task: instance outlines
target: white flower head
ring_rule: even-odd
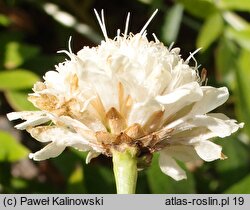
[[[105,25],[103,11],[100,16],[95,11],[105,39],[96,47],[85,47],[76,54],[66,51],[70,59],[58,64],[55,71],[50,71],[45,74],[43,82],[37,82],[33,89],[34,93],[30,94],[28,99],[42,111],[33,111],[15,112],[7,115],[10,120],[21,118],[24,122],[15,127],[19,129],[25,129],[38,141],[48,143],[45,147],[39,151],[29,156],[35,160],[42,160],[58,156],[65,148],[70,146],[82,151],[89,151],[87,162],[101,154],[112,156],[112,150],[122,151],[128,147],[134,147],[138,152],[138,159],[143,156],[150,157],[153,152],[160,152],[159,164],[162,171],[176,180],[186,179],[186,173],[175,161],[191,162],[200,159],[211,161],[225,157],[222,153],[222,148],[208,140],[215,137],[226,137],[237,131],[243,124],[237,124],[235,120],[230,119],[223,114],[217,113],[208,113],[224,103],[228,98],[229,94],[226,87],[217,88],[203,85],[204,77],[200,78],[197,65],[189,66],[189,60],[193,58],[194,52],[184,61],[181,56],[179,48],[168,48],[155,37],[154,41],[147,40],[146,28],[157,11],[152,16],[140,32],[136,34],[128,33],[129,14],[127,19],[124,34],[117,30],[117,36],[113,39],[108,38]]]

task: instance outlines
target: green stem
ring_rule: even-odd
[[[115,150],[112,151],[113,159],[113,169],[115,177],[117,192],[117,194],[134,194],[136,189],[137,175],[137,161],[136,154],[137,152],[135,148],[129,148],[122,152]]]

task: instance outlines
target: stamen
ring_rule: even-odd
[[[74,59],[74,55],[71,48],[71,44],[72,36],[70,36],[68,44],[69,51],[63,50],[57,51],[57,53],[64,53],[69,56],[69,57],[72,61]]]
[[[72,35],[71,37],[70,35],[68,45],[69,51],[72,55],[71,43],[72,39]]]
[[[155,34],[154,32],[153,34],[152,34],[154,38],[156,43],[159,43],[160,42],[156,35]]]
[[[190,60],[192,58],[196,64],[196,68],[197,67],[197,63],[195,58],[194,57],[194,56],[197,52],[201,50],[201,48],[199,48],[192,53],[190,53],[190,56],[186,59],[185,63],[188,63]]]
[[[117,32],[117,40],[120,35],[120,29],[118,29]]]
[[[101,12],[101,15],[102,19],[103,27],[105,34],[104,35],[106,40],[108,40],[108,37],[105,24],[104,14],[104,10],[102,8]]]
[[[143,27],[139,33],[140,33],[142,36],[145,31],[147,27],[154,17],[158,11],[158,9],[156,9],[154,13],[153,13],[149,19]]]
[[[127,36],[129,23],[130,15],[130,13],[128,13],[126,20],[126,21],[125,29],[124,34],[125,39]]]
[[[75,58],[73,53],[72,53],[71,49],[70,50],[71,52],[66,51],[68,50],[60,50],[56,52],[58,53],[64,53],[72,60]],[[67,62],[67,59],[66,60]]]
[[[106,28],[104,20],[104,18],[103,9],[101,12],[102,21],[99,15],[96,10],[95,8],[94,10],[95,14],[97,18],[98,22],[100,26],[105,39],[107,42],[108,38]]]
[[[174,45],[174,42],[172,42],[169,47],[168,49],[170,52],[173,47]]]

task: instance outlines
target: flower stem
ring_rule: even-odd
[[[137,160],[136,156],[137,150],[134,148],[129,148],[122,152],[115,150],[112,151],[113,157],[113,169],[116,183],[117,193],[118,194],[134,194],[136,189],[137,175]]]

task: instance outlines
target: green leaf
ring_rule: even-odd
[[[17,193],[22,190],[24,190],[28,187],[28,183],[27,180],[19,178],[13,177],[12,176],[11,183],[11,187],[12,187],[14,192],[12,193]]]
[[[33,110],[37,110],[37,109],[31,102],[27,100],[28,93],[25,91],[16,91],[12,90],[14,91],[7,91],[5,92],[5,96],[8,102],[14,110],[19,111],[28,110],[32,111]]]
[[[18,90],[22,89],[31,88],[35,82],[36,82],[40,79],[39,78],[37,75],[30,71],[22,69],[19,69],[15,70],[10,70],[0,71],[0,90],[4,91],[7,90]]]
[[[162,28],[162,37],[163,41],[169,44],[176,41],[178,34],[182,18],[183,12],[183,6],[180,4],[176,4],[167,12],[165,13],[164,24]]]
[[[215,167],[220,179],[220,183],[219,181],[220,186],[220,190],[224,191],[227,188],[236,182],[244,177],[249,171],[249,148],[248,148],[234,136],[231,136],[224,140],[219,139],[218,141],[217,141],[219,145],[221,145],[223,149],[223,152],[228,158],[224,160],[219,161],[219,160],[215,162]]]
[[[215,57],[216,69],[217,77],[222,83],[226,82],[227,86],[231,89],[234,90],[235,88],[235,78],[236,62],[235,58],[237,57],[237,48],[235,44],[227,39],[225,38],[221,38],[216,53]]]
[[[245,19],[241,16],[234,12],[228,11],[226,11],[222,13],[222,15],[227,24],[233,28],[234,29],[238,31],[241,30],[245,30],[250,27],[250,26],[246,19]]]
[[[72,148],[68,148],[68,149],[58,156],[57,157],[50,160],[53,164],[61,176],[66,182],[66,193],[87,193],[86,188],[84,181],[84,174],[83,165],[84,163],[81,157],[79,157],[76,153],[71,151],[75,151],[76,150]],[[77,151],[80,153],[84,153],[85,152],[81,152]]]
[[[195,185],[194,180],[192,174],[187,172],[187,176],[188,178],[186,180],[178,181],[173,180],[172,178],[164,174],[160,169],[158,162],[158,155],[154,153],[152,164],[149,168],[147,172],[147,174],[150,190],[151,188],[151,193],[158,194],[168,194],[189,193],[195,193]]]
[[[70,176],[68,180],[68,189],[69,193],[86,193],[86,190],[84,184],[84,178],[83,167],[80,165],[78,165]]]
[[[191,14],[197,17],[201,18],[205,18],[209,16],[213,13],[217,11],[217,9],[214,3],[214,1],[210,0],[178,0],[176,1],[184,5],[185,9]]]
[[[249,70],[250,62],[250,51],[246,50],[242,50],[242,51],[238,60],[238,68],[236,72],[236,81],[237,86],[236,99],[237,99],[236,108],[237,113],[240,119],[245,123],[244,129],[250,136],[250,99],[249,95],[250,89],[250,82],[249,84],[250,78]]]
[[[28,156],[29,150],[21,144],[12,136],[6,132],[2,131],[0,131],[0,161],[3,161],[14,162],[24,158]]]
[[[213,14],[207,18],[198,35],[197,41],[196,46],[197,44],[197,48],[202,48],[203,52],[204,51],[219,37],[222,32],[223,28],[223,20],[220,14],[219,13],[215,13]]]
[[[249,50],[250,50],[250,27],[247,28],[243,30],[238,30],[231,28],[233,27],[228,27],[225,31],[225,33],[228,38],[228,39],[232,39],[233,40],[237,43],[243,48]]]
[[[5,26],[9,26],[11,23],[10,19],[6,16],[2,14],[0,14],[0,25]]]
[[[8,42],[5,47],[5,57],[4,64],[5,68],[10,69],[16,68],[23,64],[26,61],[37,55],[39,52],[40,51],[39,48],[30,45],[24,44],[20,44],[22,43],[11,41],[13,42]]]
[[[241,179],[235,184],[225,191],[224,193],[233,194],[249,194],[250,192],[250,187],[249,189],[250,183],[250,175],[246,176],[245,178]]]
[[[222,9],[227,10],[231,10],[246,11],[250,11],[250,1],[248,0],[222,0],[218,1],[218,6]]]

